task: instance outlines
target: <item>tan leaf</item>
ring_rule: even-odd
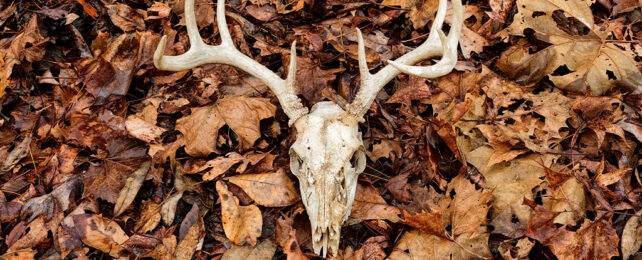
[[[623,259],[627,259],[638,252],[642,243],[642,212],[637,212],[636,215],[631,216],[625,225],[624,229],[622,233],[622,239],[621,243],[622,255]]]
[[[200,165],[196,163],[188,165],[183,171],[183,174],[192,174],[200,172],[208,169],[208,171],[204,173],[202,177],[203,181],[210,181],[215,179],[226,172],[234,165],[244,160],[245,158],[239,154],[235,152],[231,152],[224,156],[218,157],[214,159],[208,161],[204,164]]]
[[[450,182],[446,191],[446,197],[450,197],[450,202],[446,208],[441,210],[444,220],[444,225],[452,225],[451,235],[456,236],[465,233],[470,233],[477,232],[481,225],[485,226],[487,213],[489,209],[489,202],[492,196],[490,191],[478,190],[474,186],[470,181],[460,174]]]
[[[309,258],[303,254],[297,240],[296,231],[293,227],[293,217],[282,217],[276,220],[275,240],[278,244],[286,255],[288,260],[305,260]]]
[[[415,229],[405,232],[393,250],[388,259],[394,260],[399,259],[467,259],[490,258],[491,254],[488,245],[489,234],[484,234],[468,233],[460,235],[455,241],[452,241]]]
[[[176,208],[178,203],[182,197],[183,195],[183,191],[181,191],[177,193],[168,198],[162,203],[161,208],[161,213],[162,219],[165,224],[165,225],[169,226],[173,223],[175,216]]]
[[[35,259],[35,255],[39,252],[38,251],[30,248],[26,249],[23,249],[11,252],[8,252],[3,255],[0,256],[0,259],[5,260],[18,260],[31,259]]]
[[[73,222],[75,226],[75,229],[82,241],[87,245],[97,249],[114,257],[120,256],[125,250],[121,245],[126,242],[129,238],[117,223],[107,218],[102,217],[102,215],[85,214],[73,215]]]
[[[134,200],[149,170],[151,164],[150,160],[146,162],[142,163],[140,167],[135,171],[127,178],[125,185],[121,190],[118,198],[114,206],[114,215],[118,216],[124,212]]]
[[[275,172],[256,174],[250,174],[233,176],[226,179],[240,187],[259,205],[269,207],[282,207],[291,205],[300,200],[297,188],[292,180],[288,177],[283,169],[280,169]]]
[[[549,167],[553,159],[558,156],[552,155],[541,155],[532,154],[526,155],[508,162],[500,163],[485,170],[487,164],[494,150],[486,146],[482,146],[474,150],[466,155],[468,162],[475,166],[482,173],[486,180],[483,188],[493,190],[492,197],[492,207],[490,211],[490,224],[495,227],[495,232],[509,236],[517,235],[516,231],[525,230],[528,222],[532,216],[533,212],[528,206],[522,204],[524,198],[534,200],[532,189],[544,181],[545,169],[539,164],[543,162],[545,167]],[[515,218],[519,222],[514,222]]]
[[[266,99],[262,98],[250,98],[242,96],[235,96],[222,99],[221,98],[217,104],[193,109],[191,115],[183,117],[177,121],[176,128],[184,134],[185,142],[186,146],[185,151],[192,156],[205,156],[212,152],[219,153],[216,146],[219,129],[227,124],[231,130],[239,136],[240,149],[245,150],[252,146],[256,140],[260,137],[260,120],[274,116],[276,107]]]
[[[517,244],[514,246],[506,242],[501,242],[498,250],[502,256],[504,260],[525,260],[529,259],[528,256],[531,250],[535,244],[535,242],[530,241],[529,238],[523,238],[518,240]]]
[[[130,135],[136,138],[145,142],[149,143],[155,140],[161,136],[166,130],[166,129],[159,127],[144,120],[136,116],[132,115],[126,118],[125,124],[126,128]]]
[[[603,186],[607,186],[615,183],[619,181],[630,171],[631,171],[631,168],[628,168],[624,169],[619,169],[615,171],[600,174],[595,177],[595,181],[599,184]]]
[[[595,24],[593,15],[589,5],[590,1],[572,0],[553,0],[539,1],[517,0],[518,13],[514,16],[512,24],[501,33],[505,35],[511,35],[524,36],[524,29],[532,29],[536,38],[553,45],[531,55],[525,47],[514,47],[503,53],[496,66],[522,84],[531,85],[548,75],[550,80],[559,88],[577,92],[584,92],[589,90],[595,95],[602,95],[616,85],[621,85],[633,90],[642,84],[642,74],[639,70],[634,59],[635,53],[625,44],[620,44],[605,42],[611,30],[604,30]],[[552,14],[558,10],[564,11],[562,16],[574,18],[590,31],[586,34],[572,33],[562,30],[554,18],[560,16]],[[571,72],[561,75],[552,74],[561,66],[565,66]]]
[[[247,243],[254,245],[256,244],[258,238],[261,234],[263,222],[262,221],[261,213],[258,207],[254,205],[244,206],[240,206],[237,198],[228,191],[227,186],[221,181],[216,182],[216,189],[219,195],[221,202],[222,219],[223,227],[227,238],[235,244],[240,245]]]
[[[160,223],[161,219],[161,205],[151,200],[144,202],[141,206],[140,218],[136,222],[134,227],[137,233],[146,233],[153,230]]]
[[[274,241],[270,238],[269,238],[262,241],[254,246],[247,245],[243,246],[234,245],[229,249],[225,253],[221,258],[221,260],[251,259],[262,260],[268,260],[272,259],[276,251],[276,245]]]

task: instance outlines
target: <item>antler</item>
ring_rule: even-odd
[[[222,40],[220,45],[214,46],[205,44],[201,38],[198,29],[195,18],[194,9],[194,0],[185,0],[185,15],[187,31],[191,47],[186,53],[176,56],[165,56],[164,53],[166,46],[166,36],[163,36],[154,54],[154,65],[159,69],[163,70],[178,71],[193,68],[208,63],[219,63],[234,66],[253,76],[258,78],[268,86],[279,100],[281,106],[286,114],[290,119],[290,125],[302,116],[308,113],[308,109],[304,107],[299,99],[296,95],[294,83],[296,74],[296,42],[293,42],[291,47],[290,64],[287,78],[284,80],[269,69],[236,49],[233,42],[228,29],[225,17],[225,0],[218,0],[216,17],[219,31]]]
[[[427,41],[412,51],[406,54],[394,61],[390,60],[388,65],[383,68],[374,75],[369,72],[365,56],[365,50],[362,32],[358,28],[358,52],[361,81],[360,91],[357,94],[354,100],[347,108],[348,112],[360,118],[366,113],[377,94],[384,86],[401,72],[419,77],[434,78],[448,74],[454,67],[457,60],[457,48],[463,21],[463,11],[461,0],[451,0],[452,4],[452,13],[453,17],[449,34],[447,38],[441,29],[446,15],[446,0],[440,0],[437,13],[434,21]],[[441,60],[434,65],[425,67],[411,66],[419,61],[440,55],[442,55]]]

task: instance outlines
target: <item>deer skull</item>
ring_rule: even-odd
[[[217,9],[217,24],[222,40],[219,46],[206,45],[200,37],[194,15],[193,0],[185,0],[186,26],[191,45],[190,50],[179,56],[163,56],[166,45],[166,35],[162,38],[154,54],[154,64],[158,69],[177,71],[188,69],[207,63],[219,63],[234,66],[262,80],[277,96],[283,110],[290,119],[289,124],[297,129],[297,139],[290,149],[290,167],[293,174],[298,178],[303,203],[307,211],[312,229],[314,253],[321,254],[325,257],[329,248],[335,256],[338,251],[341,226],[347,219],[350,214],[355,195],[358,176],[366,166],[365,150],[359,128],[359,124],[380,90],[401,72],[419,77],[434,78],[450,73],[457,60],[457,47],[463,20],[463,10],[460,0],[452,0],[452,21],[450,31],[447,37],[441,29],[446,15],[446,0],[440,0],[438,10],[428,38],[423,44],[384,67],[375,74],[370,74],[366,63],[364,42],[361,33],[357,28],[359,65],[361,78],[361,88],[352,103],[348,104],[345,110],[338,105],[331,102],[321,102],[316,104],[310,112],[302,104],[296,94],[295,82],[296,68],[296,43],[292,43],[288,77],[284,80],[271,70],[242,53],[235,48],[226,23],[224,12],[224,0],[218,0]],[[419,67],[411,65],[435,56],[441,56],[440,60],[432,66]]]

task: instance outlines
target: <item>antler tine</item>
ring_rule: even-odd
[[[365,56],[365,50],[362,32],[358,28],[358,53],[361,78],[361,86],[359,91],[353,102],[348,105],[348,111],[352,114],[360,118],[366,113],[377,94],[388,82],[402,72],[412,75],[421,77],[432,78],[442,76],[449,73],[454,67],[457,60],[457,47],[463,22],[463,11],[461,0],[451,0],[452,4],[453,16],[450,31],[447,38],[441,29],[446,15],[446,0],[440,0],[437,13],[428,38],[425,42],[414,50],[406,54],[394,61],[389,60],[389,65],[387,65],[374,75],[369,72]],[[431,66],[420,67],[412,65],[422,60],[441,55],[443,59]]]
[[[290,119],[290,126],[299,118],[308,113],[308,109],[304,107],[299,99],[296,95],[295,85],[296,69],[296,42],[292,43],[290,58],[290,65],[287,78],[283,79],[266,67],[236,49],[233,42],[227,26],[225,15],[225,0],[217,0],[217,24],[221,38],[221,44],[216,46],[207,45],[203,41],[200,36],[196,22],[194,10],[194,0],[185,0],[185,15],[187,31],[191,46],[189,50],[183,54],[176,56],[165,56],[164,53],[166,46],[166,36],[162,37],[158,46],[154,54],[154,65],[160,70],[179,71],[189,69],[208,63],[218,63],[233,66],[240,69],[264,82],[274,93],[279,100],[281,106],[286,114]]]

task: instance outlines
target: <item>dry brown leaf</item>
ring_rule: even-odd
[[[550,154],[541,156],[533,154],[526,155],[508,162],[500,163],[493,166],[486,170],[485,169],[490,158],[493,153],[493,149],[483,145],[466,155],[467,160],[481,172],[486,180],[484,188],[493,190],[492,196],[493,198],[492,207],[490,213],[490,224],[495,227],[495,232],[509,236],[518,236],[526,230],[527,224],[533,214],[531,209],[527,206],[522,204],[524,198],[534,200],[533,188],[542,183],[545,175],[545,169],[539,164],[543,162],[545,167],[550,167],[551,162],[556,156]]]
[[[164,201],[161,206],[161,213],[162,219],[165,225],[170,226],[173,222],[175,217],[176,209],[178,203],[182,197],[183,195],[183,191],[179,191],[179,192],[171,196]]]
[[[230,152],[224,156],[218,157],[201,164],[197,162],[189,165],[183,170],[182,174],[192,174],[208,170],[204,173],[202,177],[203,181],[210,181],[215,179],[229,170],[233,166],[238,163],[243,161],[246,158],[235,152]]]
[[[129,238],[117,223],[107,218],[102,217],[102,215],[84,214],[79,214],[72,217],[75,230],[83,242],[87,245],[97,249],[114,257],[118,257],[126,250],[122,246]]]
[[[261,234],[263,222],[262,221],[261,213],[258,207],[254,205],[240,206],[237,198],[228,191],[227,186],[221,181],[216,182],[216,189],[221,200],[222,222],[226,237],[236,245],[244,245],[246,242],[252,245],[256,244],[258,238]]]
[[[490,192],[489,189],[483,189],[477,190],[474,185],[470,181],[460,174],[453,179],[449,184],[445,194],[450,201],[439,210],[443,214],[444,225],[451,225],[451,234],[456,237],[464,233],[472,233],[477,232],[480,226],[485,225],[487,220],[486,216],[490,207],[489,203],[494,192]]]
[[[372,161],[376,161],[381,158],[386,158],[391,159],[392,154],[397,157],[402,156],[403,150],[401,146],[398,141],[391,140],[387,139],[383,139],[378,143],[372,144],[372,151],[366,151],[366,153]]]
[[[8,82],[6,81],[12,74],[14,65],[19,64],[25,59],[30,62],[39,61],[44,57],[46,51],[45,46],[48,39],[42,36],[38,27],[37,15],[32,17],[26,26],[25,29],[12,40],[4,58],[5,63],[3,67],[4,73],[0,78],[5,79],[3,84],[0,88],[0,97],[3,97],[4,93],[4,88]]]
[[[525,260],[529,259],[528,256],[531,250],[535,244],[535,242],[530,241],[529,238],[523,238],[518,240],[517,244],[514,246],[506,242],[502,242],[499,247],[498,250],[503,258],[505,260]]]
[[[26,228],[29,231],[21,237],[16,241],[8,245],[9,247],[6,252],[10,252],[17,251],[23,249],[34,248],[43,240],[48,237],[48,230],[45,224],[44,218],[41,216],[32,221]]]
[[[299,195],[298,190],[294,183],[287,175],[283,169],[280,169],[275,172],[256,174],[250,174],[233,176],[227,178],[228,181],[240,187],[259,205],[267,207],[282,207],[291,205],[297,202],[301,199]]]
[[[546,243],[554,254],[561,260],[572,259],[610,259],[615,256],[619,256],[618,245],[620,240],[615,230],[610,222],[604,219],[597,219],[593,222],[586,218],[581,227],[576,231],[571,231],[564,229],[557,233]]]
[[[638,212],[629,218],[625,225],[624,229],[622,233],[621,245],[622,255],[623,259],[629,259],[629,257],[635,254],[640,248],[642,244],[642,212]]]
[[[82,6],[84,11],[94,19],[98,17],[99,15],[97,11],[94,7],[90,5],[84,0],[76,0],[76,2],[80,3]]]
[[[12,169],[16,165],[24,158],[26,157],[29,152],[30,147],[32,139],[32,134],[28,134],[19,144],[14,147],[8,155],[4,158],[2,166],[0,169],[0,171],[8,171]]]
[[[274,241],[270,238],[269,238],[262,241],[254,246],[247,245],[243,246],[234,245],[229,249],[225,253],[221,258],[221,260],[251,259],[262,260],[268,260],[272,259],[276,251],[276,245]]]
[[[220,128],[227,124],[231,130],[239,136],[240,150],[245,150],[251,147],[260,136],[260,120],[274,116],[277,107],[270,103],[268,99],[260,98],[250,98],[242,96],[235,96],[221,99],[213,105],[192,109],[192,114],[184,117],[177,121],[176,128],[184,134],[185,142],[186,146],[185,151],[192,156],[205,156],[211,153],[219,153],[216,144],[217,144],[218,132]]]
[[[278,244],[286,255],[288,260],[305,260],[310,259],[304,255],[301,249],[297,240],[296,231],[293,227],[293,217],[282,217],[276,220],[275,240]]]
[[[410,214],[404,210],[403,213],[403,221],[402,223],[416,228],[422,230],[422,231],[432,235],[440,236],[445,238],[445,235],[443,233],[445,227],[442,220],[442,216],[440,212],[432,212],[430,213],[426,212],[422,212],[415,215]]]
[[[401,259],[467,259],[490,258],[491,254],[488,248],[488,242],[489,234],[480,234],[474,233],[464,234],[458,237],[454,242],[443,238],[426,233],[417,229],[414,229],[409,231],[405,232],[393,250],[388,259],[394,260]]]
[[[121,190],[114,206],[114,216],[118,216],[124,212],[134,200],[142,184],[146,177],[151,164],[148,160],[147,162],[142,163],[138,169],[128,176],[124,186]]]
[[[161,219],[161,205],[151,200],[143,202],[141,206],[140,217],[136,222],[134,228],[139,234],[143,234],[153,230],[160,223]]]
[[[108,14],[113,24],[125,32],[131,32],[135,30],[140,31],[144,31],[146,28],[144,19],[147,15],[145,11],[131,8],[129,5],[118,3],[114,5],[109,4],[105,5],[107,9]]]
[[[199,211],[198,203],[194,203],[191,210],[190,210],[181,223],[179,233],[179,237],[180,241],[176,249],[175,255],[177,259],[187,260],[192,259],[193,254],[199,249],[205,236],[205,231],[203,219]]]
[[[596,176],[595,175],[595,179],[596,183],[605,187],[609,185],[613,184],[623,179],[623,178],[627,173],[631,171],[631,168],[628,168],[624,169],[620,169],[610,172],[600,174]]]
[[[400,220],[399,215],[401,213],[399,209],[393,206],[388,205],[386,201],[381,196],[377,190],[372,186],[363,184],[359,182],[357,185],[355,197],[350,217],[363,220],[374,219],[385,219],[393,222],[397,222]]]
[[[145,142],[150,143],[154,141],[159,138],[162,134],[166,132],[166,129],[159,127],[144,120],[136,116],[132,115],[126,118],[125,124],[126,128],[130,135],[136,138]]]
[[[593,15],[588,2],[579,0],[553,0],[539,1],[517,0],[518,13],[514,16],[512,24],[503,31],[503,35],[511,35],[524,36],[524,29],[532,29],[536,38],[553,45],[531,55],[525,47],[514,47],[505,52],[498,62],[497,66],[508,75],[520,83],[527,85],[535,84],[546,75],[559,88],[582,93],[589,90],[595,95],[602,95],[615,86],[623,86],[631,90],[638,88],[642,83],[642,74],[638,68],[634,59],[635,54],[627,43],[606,42],[610,31],[595,24]],[[572,33],[562,30],[553,17],[561,17],[553,14],[561,9],[563,18],[571,17],[590,31],[586,34]],[[565,66],[571,72],[560,75],[553,73],[559,68]]]

